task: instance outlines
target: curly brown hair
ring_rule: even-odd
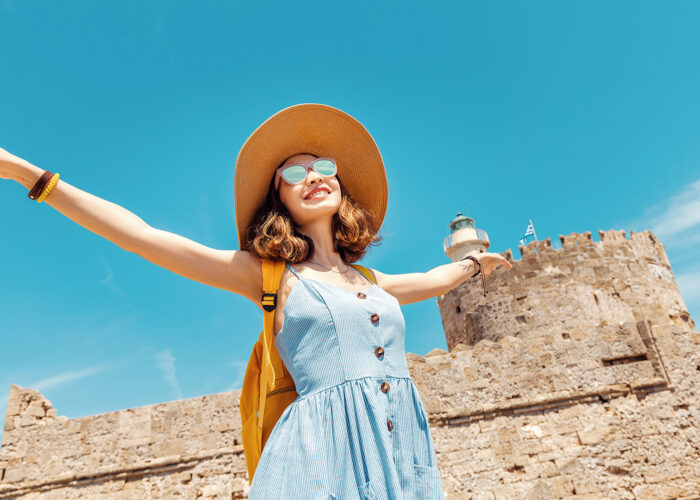
[[[299,232],[298,226],[282,202],[274,185],[274,176],[271,181],[265,201],[257,211],[248,230],[248,251],[260,259],[284,260],[293,263],[305,261],[313,255],[314,244],[311,238]],[[378,245],[384,237],[372,233],[372,213],[358,204],[344,189],[339,177],[336,176],[341,188],[342,200],[337,213],[333,215],[332,223],[335,245],[334,250],[338,252],[345,263],[349,264],[360,260],[366,253],[369,247]]]

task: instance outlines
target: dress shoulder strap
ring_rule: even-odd
[[[301,280],[301,277],[299,273],[288,263],[287,262],[286,266],[297,278]]]

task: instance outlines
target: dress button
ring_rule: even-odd
[[[366,294],[362,292],[358,292],[357,295],[357,297],[361,299],[365,299],[366,298]]]
[[[392,431],[393,429],[393,424],[390,418],[389,420],[388,418],[387,423],[387,427],[389,431]]]
[[[382,392],[386,393],[390,390],[390,386],[387,382],[383,382],[381,385],[381,388]]]
[[[384,349],[380,346],[375,349],[375,354],[378,358],[382,358],[384,354]]]
[[[377,313],[373,313],[370,318],[373,324],[374,324],[378,323],[379,319],[379,315]]]

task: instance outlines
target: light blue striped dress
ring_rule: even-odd
[[[285,303],[283,326],[275,340],[276,348],[294,380],[299,396],[285,409],[266,442],[249,491],[250,500],[360,499],[443,500],[443,491],[432,439],[423,403],[410,376],[405,356],[405,322],[397,299],[375,284],[359,293],[336,285],[304,277],[287,265],[300,281],[294,285]]]

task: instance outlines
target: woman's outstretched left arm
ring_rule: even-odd
[[[441,295],[456,287],[474,275],[478,270],[478,266],[471,259],[467,259],[438,266],[426,272],[420,273],[411,273],[390,275],[374,270],[378,285],[387,292],[396,297],[401,305],[417,302]],[[507,268],[512,268],[512,264],[498,253],[482,252],[474,256],[482,266],[482,271],[486,277],[501,264]]]

